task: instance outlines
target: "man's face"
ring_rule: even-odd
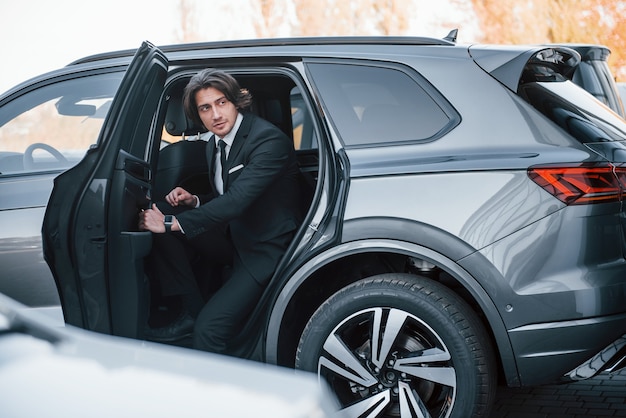
[[[195,95],[198,113],[201,120],[206,128],[219,137],[223,137],[231,131],[236,121],[238,111],[234,104],[228,100],[222,92],[215,88],[209,87],[198,91]]]

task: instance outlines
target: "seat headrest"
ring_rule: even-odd
[[[175,136],[191,136],[208,131],[203,127],[197,125],[185,115],[184,109],[182,103],[182,98],[178,96],[171,96],[169,100],[165,120],[165,128],[168,134]]]

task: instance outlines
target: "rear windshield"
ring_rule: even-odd
[[[626,141],[626,121],[590,94],[570,81],[542,81],[522,84],[517,92],[534,107],[582,143],[588,143],[612,141]]]

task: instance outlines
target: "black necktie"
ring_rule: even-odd
[[[226,173],[227,173],[226,168],[226,158],[227,160],[226,153],[226,144],[224,140],[220,139],[218,143],[218,144],[220,151],[220,159],[222,174],[221,172],[223,184],[224,183],[225,185],[227,176]]]

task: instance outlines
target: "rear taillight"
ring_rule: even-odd
[[[622,167],[617,167],[609,163],[602,164],[567,166],[537,166],[529,168],[528,174],[531,179],[545,190],[567,205],[578,205],[621,201],[623,192],[626,187],[626,170]]]

